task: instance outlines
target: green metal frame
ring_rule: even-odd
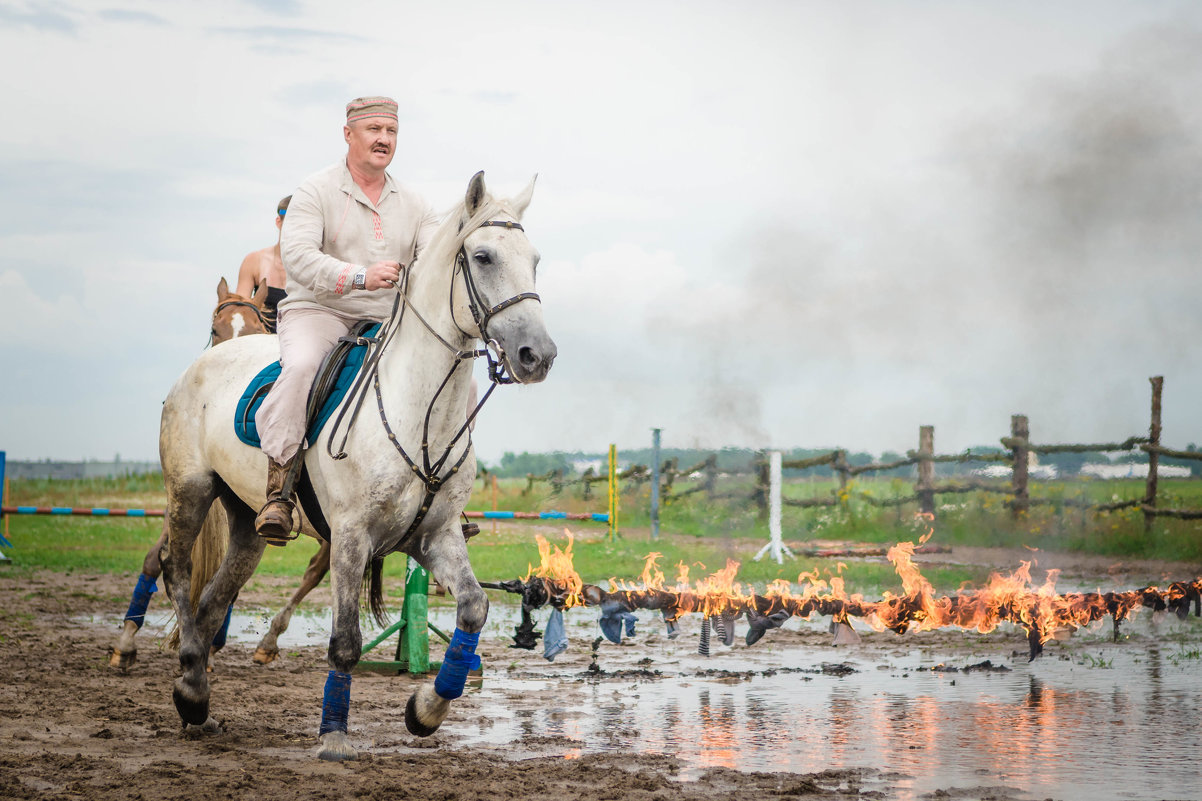
[[[401,618],[387,628],[363,648],[361,654],[362,658],[394,634],[400,632],[394,660],[384,661],[361,659],[355,669],[369,671],[420,674],[438,670],[442,662],[431,662],[429,655],[429,632],[433,631],[438,637],[449,644],[451,638],[428,621],[428,609],[429,573],[409,557]]]

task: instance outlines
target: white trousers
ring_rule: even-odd
[[[281,466],[297,452],[304,438],[308,397],[315,376],[327,354],[334,348],[339,338],[347,335],[356,319],[325,309],[300,307],[284,309],[279,315],[278,333],[281,356],[281,373],[256,413],[255,420],[263,452]]]

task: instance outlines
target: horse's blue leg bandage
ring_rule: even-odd
[[[330,669],[325,686],[322,710],[322,719],[319,731],[319,736],[335,731],[346,732],[349,710],[351,679],[351,674]]]
[[[443,662],[434,684],[435,691],[442,699],[451,700],[461,697],[469,670],[479,670],[481,662],[475,651],[480,633],[468,634],[456,627]]]
[[[133,621],[140,630],[144,622],[145,616],[152,594],[157,591],[156,579],[142,572],[139,577],[132,596],[130,605],[124,619]]]
[[[232,615],[232,604],[227,608],[227,612],[222,624],[214,638],[212,644],[214,648],[219,649],[223,648],[226,643],[227,637]]]

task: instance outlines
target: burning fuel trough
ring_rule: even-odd
[[[1202,578],[1174,582],[1164,589],[1153,586],[1122,592],[1055,593],[1059,571],[1049,570],[1044,584],[1035,587],[1030,577],[1031,562],[1024,562],[1009,575],[992,574],[983,588],[962,590],[951,596],[938,594],[913,562],[914,542],[895,544],[886,554],[901,579],[903,594],[885,593],[880,600],[867,600],[859,594],[847,594],[841,577],[820,578],[816,572],[799,575],[796,592],[787,580],[772,581],[761,595],[735,580],[739,563],[730,560],[723,569],[690,583],[688,566],[678,564],[676,581],[670,586],[658,566],[659,553],[648,554],[638,584],[611,578],[609,590],[583,582],[573,566],[571,531],[566,531],[568,542],[563,550],[538,536],[540,566],[532,567],[525,578],[484,585],[522,595],[523,620],[514,639],[520,647],[534,647],[533,623],[528,612],[548,604],[559,610],[583,606],[601,606],[603,617],[639,609],[660,611],[671,633],[682,614],[697,613],[704,617],[701,652],[706,654],[710,625],[728,644],[733,641],[733,622],[745,615],[748,624],[747,645],[755,644],[770,628],[778,628],[791,617],[830,616],[833,626],[850,625],[850,618],[858,618],[876,631],[926,631],[950,626],[987,633],[1007,621],[1025,630],[1032,660],[1042,652],[1043,644],[1062,632],[1070,632],[1110,616],[1116,640],[1120,623],[1143,608],[1171,611],[1183,619],[1193,606],[1194,615],[1202,617]]]

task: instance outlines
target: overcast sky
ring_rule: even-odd
[[[446,209],[478,169],[502,196],[540,175],[526,228],[542,255],[539,289],[560,356],[545,384],[498,389],[475,432],[479,456],[493,462],[506,452],[646,447],[658,426],[668,447],[843,447],[874,452],[915,448],[919,425],[934,425],[939,452],[998,442],[1014,413],[1027,413],[1036,442],[1116,441],[1148,430],[1149,376],[1165,375],[1164,442],[1175,448],[1202,441],[1202,5],[1190,2],[690,2],[328,3],[275,0],[236,2],[0,2],[0,365],[0,447],[10,459],[155,458],[161,402],[173,381],[203,347],[220,277],[233,281],[244,254],[274,242],[274,204],[311,173],[343,157],[343,105],[355,95],[388,94],[400,101],[400,142],[391,172]]]

